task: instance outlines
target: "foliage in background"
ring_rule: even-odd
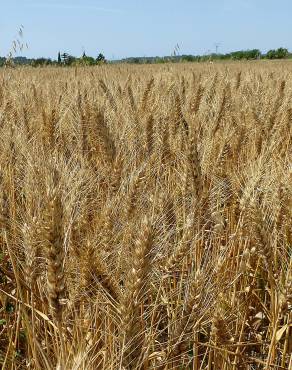
[[[269,50],[267,54],[266,53],[266,58],[269,59],[282,59],[286,58],[289,54],[288,49],[283,48],[279,48],[275,50]]]
[[[275,50],[271,50],[264,54],[258,49],[246,50],[237,51],[225,54],[218,54],[214,53],[202,55],[175,55],[163,57],[141,57],[125,58],[120,61],[123,62],[133,64],[142,64],[157,63],[161,64],[166,63],[193,62],[223,61],[229,60],[240,61],[248,60],[271,59],[279,59],[292,58],[292,54],[289,53],[287,49],[281,48]]]
[[[292,56],[286,48],[279,48],[275,50],[270,50],[264,55],[259,49],[245,50],[237,51],[225,54],[218,54],[214,53],[202,55],[179,55],[175,51],[171,56],[159,57],[131,57],[119,60],[111,61],[107,61],[102,53],[99,53],[96,58],[86,55],[85,53],[79,58],[72,56],[67,53],[58,53],[57,60],[53,60],[49,58],[44,58],[30,59],[23,57],[12,58],[15,65],[30,65],[35,67],[52,65],[59,66],[89,66],[100,65],[106,63],[118,63],[141,64],[159,64],[168,63],[191,62],[225,61],[228,60],[241,61],[248,60],[271,59],[283,59],[292,58]],[[6,58],[0,58],[0,66],[5,65]]]
[[[12,63],[15,65],[23,65],[36,67],[45,66],[76,66],[80,65],[87,66],[91,66],[104,64],[107,62],[103,54],[100,52],[96,58],[84,55],[79,58],[72,56],[67,53],[60,53],[59,51],[58,55],[57,60],[53,60],[50,58],[37,58],[15,57],[10,58],[10,64]],[[0,57],[0,67],[8,64],[8,59],[4,57]]]

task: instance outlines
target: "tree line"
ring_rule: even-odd
[[[234,51],[234,52],[223,54],[219,53],[215,53],[200,55],[177,55],[161,57],[137,57],[121,59],[113,62],[131,63],[135,64],[156,63],[183,62],[201,62],[221,60],[250,60],[267,59],[271,60],[276,59],[285,59],[292,58],[292,53],[289,53],[288,49],[281,47],[277,49],[270,49],[267,53],[263,53],[258,49]],[[12,58],[9,62],[16,65],[30,65],[35,67],[42,66],[92,66],[107,63],[105,56],[101,53],[98,53],[97,57],[87,56],[85,51],[81,57],[76,57],[64,52],[63,53],[59,52],[56,60],[48,58],[43,58],[29,59],[25,57],[18,57]],[[7,64],[7,58],[4,57],[0,58],[0,66]]]
[[[12,58],[0,57],[0,66],[11,65],[30,65],[34,67],[43,66],[86,66],[86,65],[90,66],[103,64],[107,62],[105,57],[101,52],[95,57],[87,56],[85,51],[81,57],[76,57],[64,52],[63,53],[59,52],[56,59],[46,58],[43,57],[39,58],[16,57]]]
[[[201,62],[221,60],[242,60],[275,59],[283,59],[292,58],[292,54],[285,48],[279,47],[281,48],[269,50],[267,53],[262,53],[259,49],[245,50],[236,51],[229,53],[224,54],[218,53],[213,53],[201,55],[179,55],[160,57],[141,57],[127,58],[122,60],[122,62],[137,64],[152,63],[184,62]]]

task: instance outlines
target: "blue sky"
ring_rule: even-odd
[[[22,53],[30,57],[42,56],[55,58],[59,50],[78,56],[85,50],[87,54],[95,56],[101,51],[110,59],[114,57],[170,55],[176,44],[180,45],[182,54],[200,54],[215,50],[215,43],[220,43],[219,51],[224,52],[243,49],[259,48],[264,51],[271,48],[282,46],[292,50],[292,0],[151,0],[145,1],[133,0],[15,0],[2,1],[0,19],[0,56],[7,55],[20,24],[24,25],[24,39],[30,47]]]

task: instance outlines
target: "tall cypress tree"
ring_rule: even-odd
[[[59,51],[58,54],[58,64],[61,64],[61,55]]]

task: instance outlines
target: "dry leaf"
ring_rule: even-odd
[[[280,329],[277,331],[276,336],[276,340],[277,342],[281,340],[282,336],[286,330],[288,326],[287,324],[285,325]]]

